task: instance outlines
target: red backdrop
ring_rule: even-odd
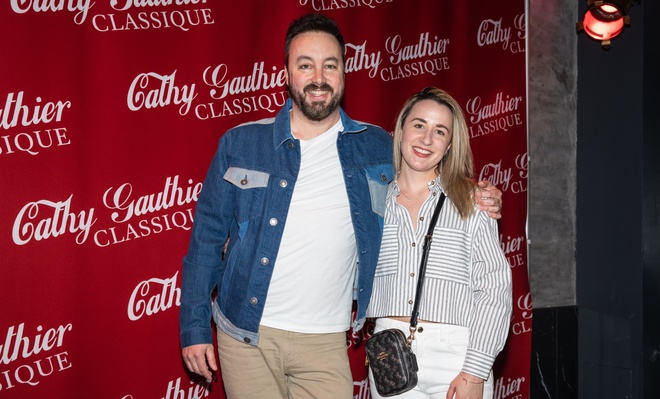
[[[221,382],[208,387],[192,384],[179,358],[178,323],[182,258],[186,251],[196,200],[209,162],[224,131],[237,124],[274,115],[287,97],[283,74],[283,42],[287,26],[293,18],[315,10],[338,20],[347,42],[347,90],[343,106],[351,117],[392,129],[396,113],[409,95],[429,84],[449,90],[466,108],[479,177],[491,179],[504,193],[504,217],[500,222],[501,242],[512,268],[514,279],[514,312],[508,344],[496,365],[496,398],[528,398],[531,332],[531,303],[528,286],[526,237],[527,195],[526,83],[524,1],[352,0],[222,1],[210,0],[8,0],[0,2],[0,209],[0,398],[46,398],[155,399],[224,398]],[[364,334],[349,334],[348,343],[353,364],[356,398],[368,398],[363,348]]]

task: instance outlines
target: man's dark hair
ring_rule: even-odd
[[[344,62],[345,43],[338,26],[334,20],[321,14],[311,13],[298,18],[291,23],[287,31],[285,45],[285,65],[288,65],[288,62],[291,42],[297,35],[308,32],[324,32],[330,34],[336,38],[341,48],[342,58],[342,62]]]

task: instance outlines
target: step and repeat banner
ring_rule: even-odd
[[[426,0],[6,0],[0,2],[0,365],[0,398],[192,399],[225,397],[221,381],[202,385],[187,374],[180,358],[178,320],[181,292],[181,261],[186,251],[201,184],[220,137],[231,126],[273,116],[288,98],[283,67],[285,31],[292,19],[313,11],[335,18],[346,40],[346,92],[343,107],[353,119],[371,122],[392,131],[397,112],[409,95],[431,84],[449,91],[462,103],[468,117],[478,176],[492,181],[503,191],[504,207],[500,228],[501,245],[511,264],[514,280],[514,312],[508,342],[496,365],[496,398],[528,398],[531,342],[531,302],[527,277],[526,221],[527,215],[527,162],[525,32],[525,0],[507,2]],[[358,333],[349,332],[346,337],[354,374],[355,398],[369,398],[364,360],[364,343],[370,328]]]

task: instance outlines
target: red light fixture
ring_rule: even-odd
[[[583,22],[577,24],[577,32],[584,30],[591,38],[601,42],[602,47],[607,50],[611,45],[611,40],[620,34],[624,27],[630,25],[630,19],[628,12],[633,0],[587,0],[588,6],[587,10],[584,16]]]

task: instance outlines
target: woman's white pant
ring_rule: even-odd
[[[419,368],[417,386],[408,392],[394,397],[398,399],[445,399],[450,383],[460,373],[465,359],[469,338],[469,330],[465,327],[453,325],[434,323],[418,323],[418,330],[412,343],[412,349],[416,355]],[[403,322],[386,318],[376,319],[374,333],[389,328],[396,328],[402,330],[408,337],[410,324]],[[493,395],[493,378],[492,371],[484,386],[483,399],[491,399]],[[369,370],[370,390],[372,399],[383,399],[377,392],[373,383],[373,378]]]

